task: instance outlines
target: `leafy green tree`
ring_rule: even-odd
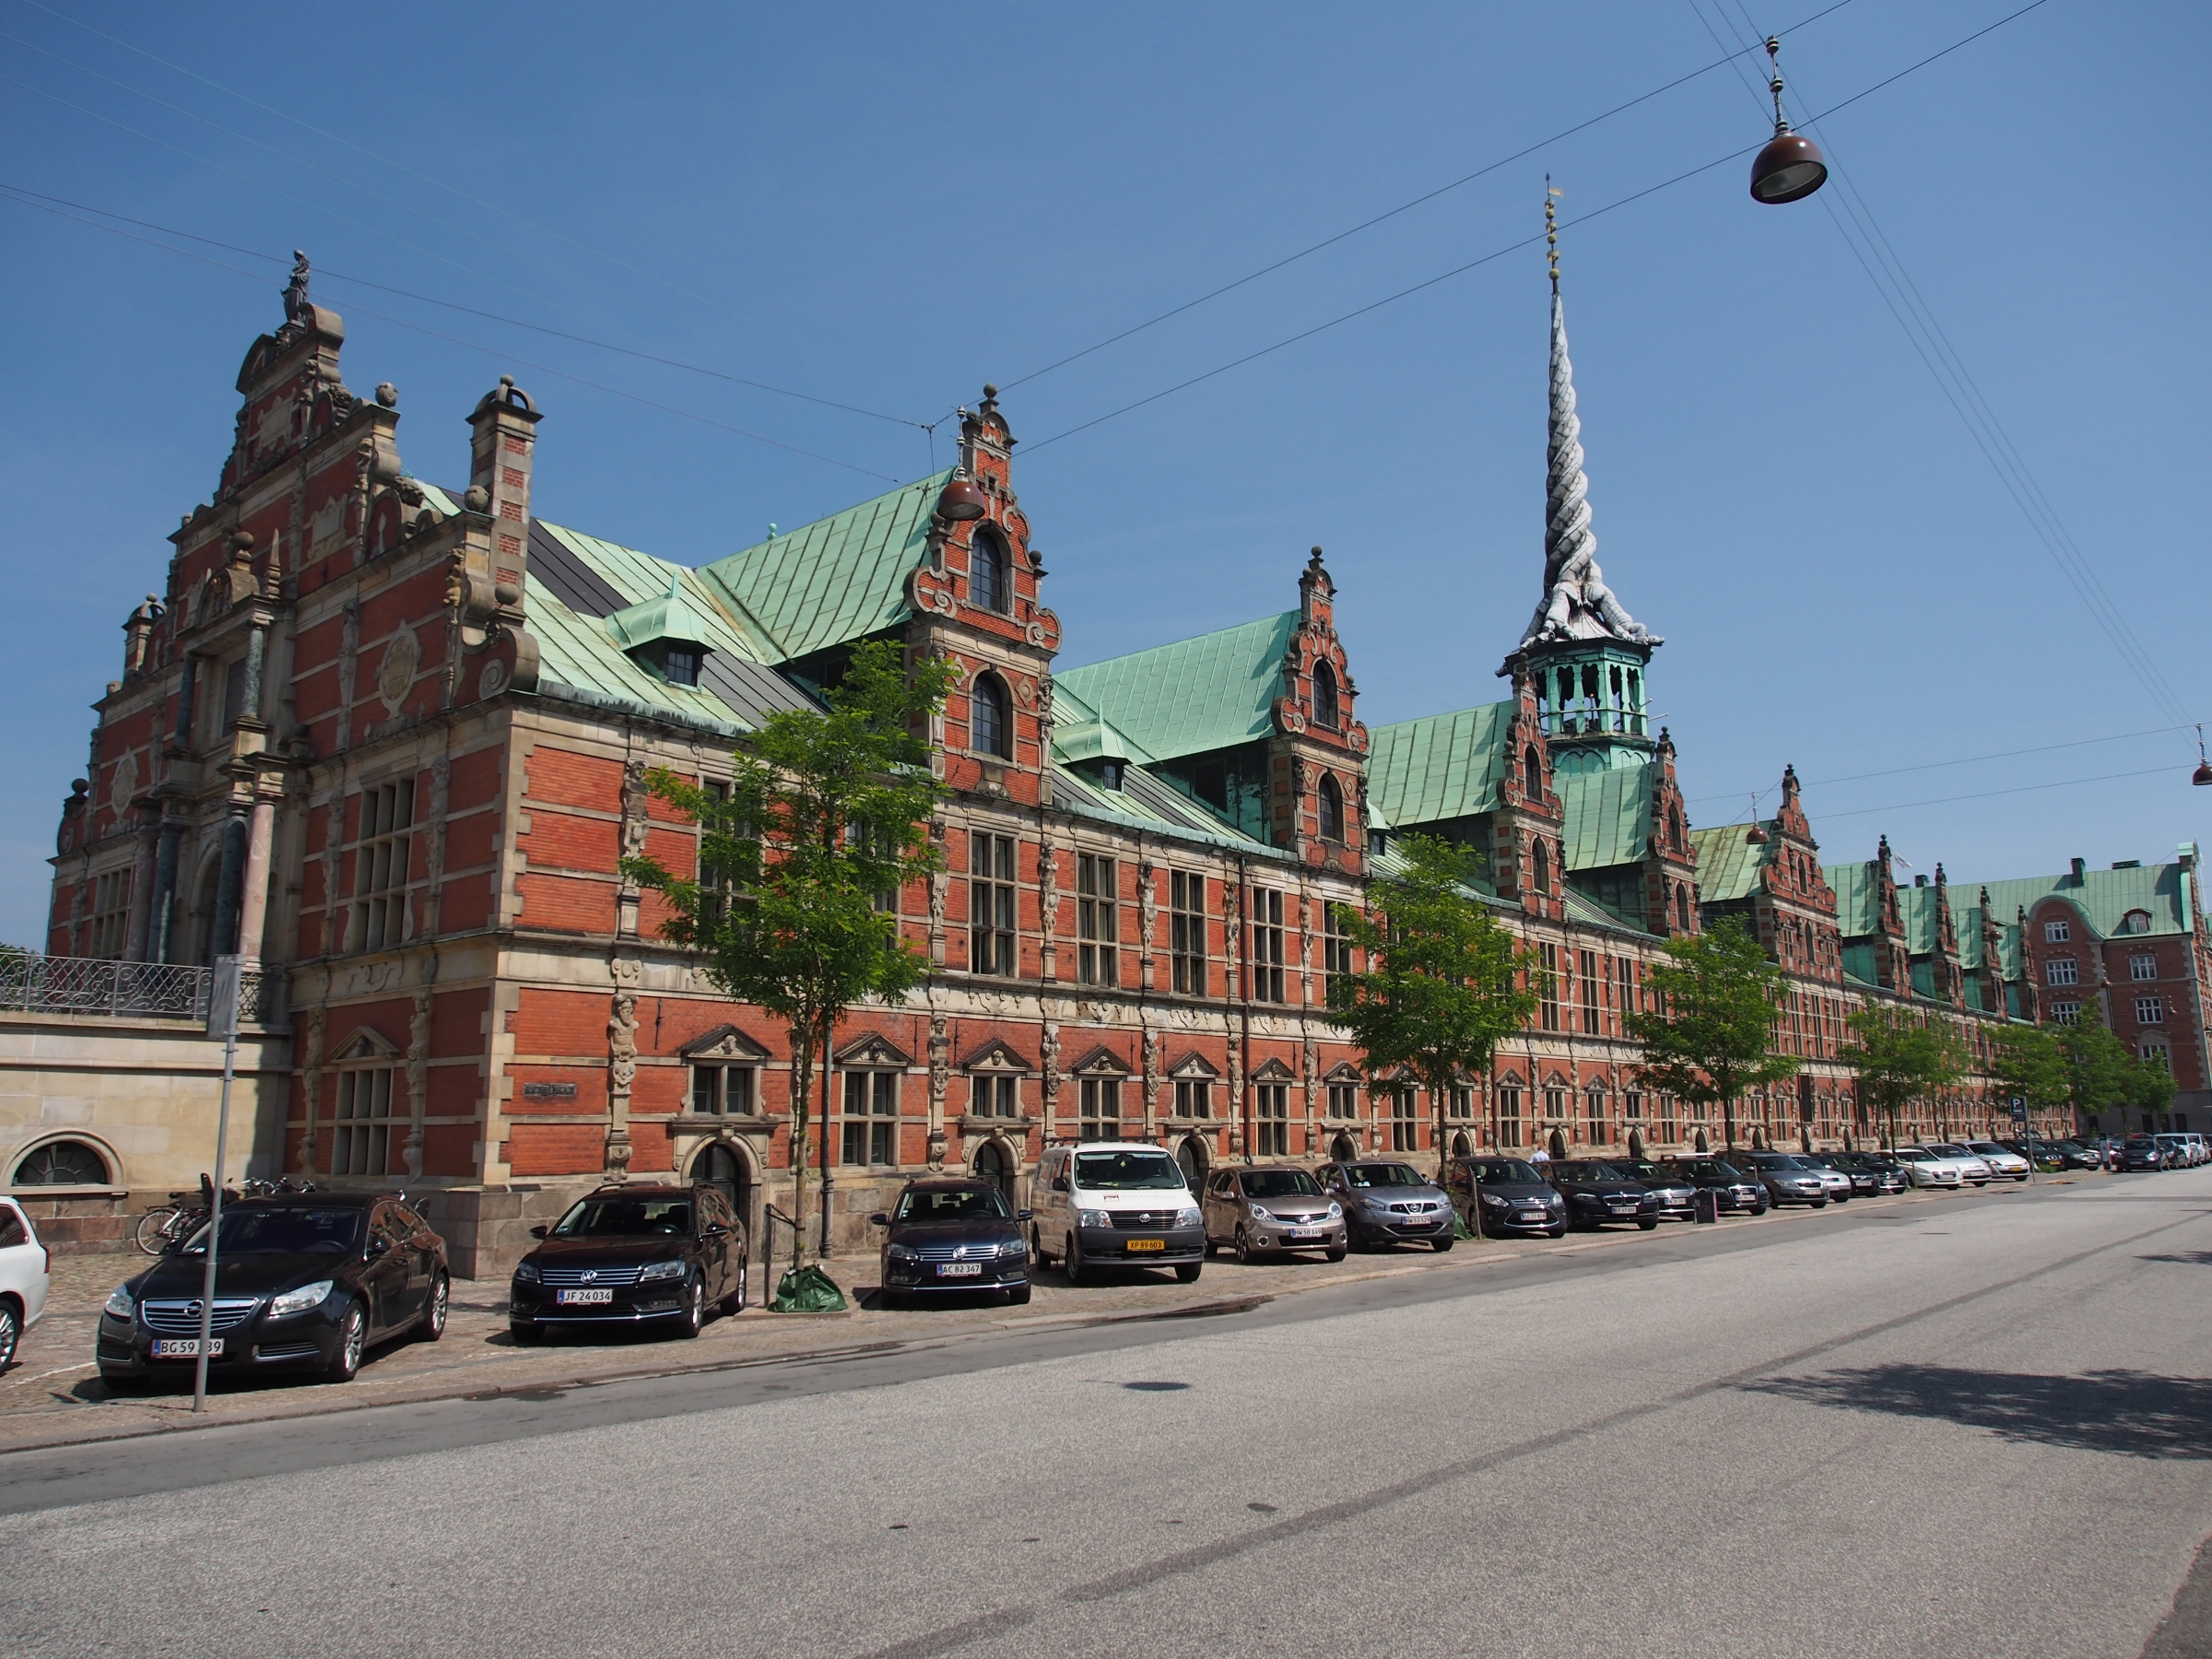
[[[1722,1105],[1726,1145],[1735,1147],[1736,1103],[1747,1090],[1793,1077],[1802,1066],[1797,1057],[1773,1052],[1773,1032],[1787,982],[1740,919],[1728,916],[1700,935],[1671,938],[1665,947],[1668,959],[1651,968],[1647,982],[1658,994],[1654,1010],[1629,1012],[1624,1022],[1630,1036],[1643,1046],[1641,1077],[1648,1085],[1693,1102]]]
[[[1499,1043],[1528,1024],[1537,1006],[1537,993],[1520,971],[1534,960],[1468,889],[1477,861],[1475,854],[1441,839],[1416,834],[1400,841],[1408,867],[1371,883],[1368,913],[1348,912],[1343,924],[1353,943],[1367,953],[1364,971],[1332,975],[1327,989],[1331,1015],[1360,1049],[1371,1077],[1408,1069],[1430,1091],[1440,1165],[1443,1155],[1443,1106],[1460,1077],[1486,1077]]]
[[[2039,1025],[2006,1029],[1995,1040],[1993,1070],[2005,1097],[2023,1099],[2033,1123],[2035,1116],[2065,1109],[2071,1102],[2071,1086],[2064,1049],[2055,1032]]]
[[[1887,1127],[1887,1145],[1895,1147],[1899,1115],[1914,1100],[1932,1097],[1957,1086],[1966,1071],[1967,1056],[1963,1041],[1949,1020],[1938,1015],[1923,1015],[1905,1006],[1877,1002],[1862,1007],[1847,1018],[1853,1040],[1839,1052],[1839,1058],[1855,1071],[1861,1101],[1880,1115]]]
[[[2130,1071],[2136,1066],[2124,1043],[2098,1018],[2092,1006],[2084,1008],[2077,1024],[2057,1029],[2068,1077],[2069,1097],[2077,1115],[2096,1125],[2105,1112],[2127,1107],[2136,1084]]]
[[[2170,1111],[2176,1089],[2175,1082],[2166,1065],[2141,1061],[2131,1057],[2127,1063],[2127,1107],[2152,1114],[2162,1114]]]
[[[927,830],[944,788],[932,774],[927,723],[943,703],[957,671],[939,658],[905,664],[897,643],[867,641],[856,648],[841,682],[827,694],[829,711],[776,711],[736,755],[726,797],[661,771],[653,774],[651,789],[701,826],[698,879],[681,879],[650,856],[624,860],[625,875],[667,900],[673,913],[661,928],[665,937],[700,951],[707,977],[731,999],[758,1005],[785,1021],[793,1046],[791,1152],[800,1245],[794,1265],[805,1260],[806,1188],[813,1078],[822,1072],[824,1122],[829,1114],[827,1057],[840,1017],[864,998],[898,998],[922,980],[928,963],[900,939],[895,913],[878,908],[880,896],[937,870],[943,860]]]

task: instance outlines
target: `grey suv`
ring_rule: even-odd
[[[1348,1242],[1343,1204],[1324,1194],[1312,1175],[1302,1168],[1286,1165],[1255,1167],[1219,1171],[1207,1178],[1202,1203],[1207,1249],[1232,1246],[1238,1262],[1249,1262],[1263,1253],[1321,1250],[1332,1263],[1345,1258]]]
[[[1775,1206],[1794,1204],[1818,1208],[1827,1206],[1829,1188],[1820,1171],[1807,1167],[1790,1155],[1765,1151],[1735,1154],[1733,1160],[1745,1174],[1762,1182]]]
[[[1409,1241],[1425,1242],[1440,1253],[1451,1250],[1455,1240],[1454,1213],[1447,1194],[1409,1165],[1401,1161],[1375,1159],[1326,1164],[1318,1176],[1324,1192],[1343,1205],[1351,1245],[1362,1248]]]

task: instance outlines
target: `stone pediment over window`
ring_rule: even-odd
[[[1546,1088],[1572,1089],[1575,1086],[1571,1079],[1555,1070],[1545,1078]]]
[[[1221,1074],[1203,1055],[1194,1051],[1186,1054],[1169,1068],[1167,1075],[1171,1078],[1186,1080],[1194,1079],[1216,1080]]]
[[[1091,1049],[1069,1068],[1070,1075],[1078,1076],[1126,1077],[1131,1075],[1131,1068],[1122,1057],[1102,1044]]]
[[[965,1072],[986,1072],[1027,1075],[1035,1068],[1005,1041],[994,1039],[975,1051],[961,1062],[960,1069]]]
[[[895,1044],[879,1035],[869,1032],[834,1052],[835,1065],[843,1069],[877,1069],[903,1068],[913,1065],[912,1058]]]
[[[1358,1084],[1364,1081],[1363,1074],[1348,1062],[1341,1062],[1324,1075],[1323,1081],[1331,1084]]]
[[[1251,1080],[1257,1083],[1288,1083],[1295,1080],[1295,1074],[1281,1059],[1272,1057],[1250,1073]]]
[[[687,1043],[677,1050],[678,1057],[691,1061],[764,1061],[770,1057],[770,1051],[733,1025],[723,1024]]]
[[[359,1028],[335,1053],[335,1064],[395,1061],[402,1057],[402,1049],[372,1028]]]

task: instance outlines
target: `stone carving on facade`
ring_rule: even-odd
[[[138,792],[139,771],[135,750],[126,749],[112,770],[109,783],[108,805],[112,811],[119,815],[125,811]]]
[[[950,1041],[947,1018],[941,1012],[933,1012],[930,1018],[928,1043],[928,1124],[927,1135],[928,1161],[933,1170],[942,1170],[948,1144],[945,1122],[950,1071]]]
[[[413,684],[420,660],[420,643],[413,629],[403,626],[386,645],[377,677],[377,694],[389,714],[397,714]]]
[[[410,1122],[402,1154],[407,1175],[419,1178],[423,1171],[424,1121],[428,1112],[427,1077],[432,1027],[432,989],[426,982],[415,991],[410,1025],[410,1040],[405,1060],[405,1074],[409,1096]],[[425,967],[426,973],[434,971],[434,959]]]
[[[430,936],[439,933],[445,863],[452,767],[449,756],[441,752],[434,757],[429,765],[430,780],[424,830],[426,886],[422,931]]]
[[[1056,925],[1061,901],[1056,875],[1056,854],[1053,843],[1048,835],[1041,841],[1038,856],[1038,876],[1040,890],[1041,940],[1041,971],[1047,980],[1056,977]]]
[[[946,869],[940,868],[930,874],[928,885],[928,940],[932,962],[941,967],[946,962],[946,915],[951,879]]]
[[[1613,638],[1628,642],[1654,645],[1662,642],[1627,613],[1606,585],[1594,558],[1596,539],[1591,528],[1592,515],[1561,302],[1555,288],[1552,314],[1545,594],[1521,642],[1523,649],[1547,641]]]
[[[625,1180],[632,1151],[629,1129],[629,1106],[637,1069],[638,996],[636,991],[639,965],[635,958],[617,958],[614,966],[618,989],[612,998],[607,1028],[609,1049],[609,1107],[603,1170],[609,1180]]]
[[[1140,1008],[1140,1016],[1144,1020],[1142,1041],[1142,1087],[1147,1132],[1149,1134],[1159,1108],[1163,1069],[1164,1041],[1161,1032],[1150,1022],[1148,1008]]]
[[[620,799],[619,850],[624,860],[639,857],[644,853],[650,824],[649,810],[650,794],[643,759],[633,757],[624,763]],[[617,888],[618,934],[625,937],[638,936],[641,889],[626,870],[618,876]]]
[[[343,606],[338,663],[338,703],[336,720],[335,750],[342,754],[350,747],[352,735],[352,712],[356,696],[360,629],[360,606],[357,601],[349,601]]]
[[[321,1088],[326,1035],[327,1014],[325,1006],[319,1003],[309,1011],[302,1050],[302,1076],[304,1127],[300,1147],[300,1166],[305,1171],[315,1168],[315,1152],[321,1105]]]
[[[1046,1135],[1053,1134],[1061,1079],[1060,1064],[1061,1046],[1059,1023],[1049,1008],[1041,1023],[1040,1049],[1041,1095],[1043,1103]]]

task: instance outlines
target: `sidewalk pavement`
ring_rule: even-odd
[[[854,1306],[841,1314],[776,1314],[762,1311],[758,1265],[744,1313],[712,1320],[695,1341],[627,1334],[518,1347],[509,1333],[501,1282],[455,1280],[449,1324],[441,1342],[403,1339],[371,1350],[356,1381],[346,1384],[276,1376],[211,1385],[206,1414],[191,1413],[191,1366],[180,1366],[178,1382],[151,1394],[109,1396],[90,1358],[100,1307],[115,1286],[145,1267],[143,1256],[55,1257],[46,1315],[24,1335],[16,1362],[0,1379],[0,1452],[500,1392],[524,1394],[617,1379],[723,1368],[1045,1325],[1195,1315],[1304,1290],[1414,1273],[1467,1273],[1537,1251],[1555,1254],[1621,1248],[1644,1236],[1632,1230],[1532,1241],[1462,1241],[1448,1253],[1418,1246],[1350,1256],[1335,1265],[1311,1255],[1241,1265],[1227,1258],[1209,1262],[1199,1283],[1184,1286],[1164,1271],[1135,1270],[1107,1283],[1070,1287],[1057,1269],[1038,1272],[1029,1305],[998,1308],[985,1292],[915,1312],[874,1310],[875,1256],[834,1257],[823,1265]],[[1724,1220],[1732,1229],[1791,1224],[1812,1215],[1801,1210]],[[1853,1207],[1939,1200],[1942,1194],[1910,1194],[1889,1200],[1859,1199]]]

